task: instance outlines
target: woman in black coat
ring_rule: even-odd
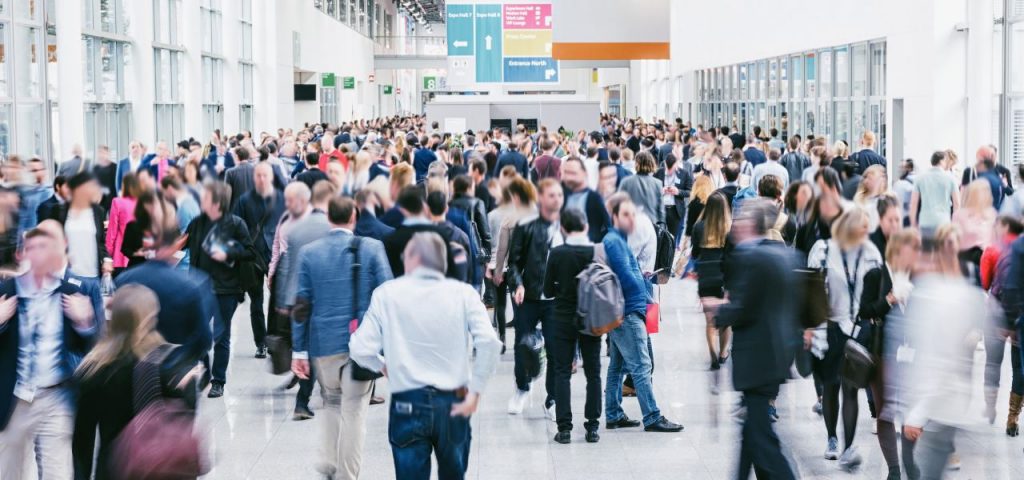
[[[871,332],[857,338],[872,352],[878,363],[869,385],[871,395],[877,408],[877,430],[878,440],[889,471],[889,478],[900,478],[900,469],[896,444],[897,434],[893,421],[896,415],[894,402],[888,400],[895,395],[887,392],[887,386],[893,384],[895,377],[892,373],[897,364],[888,352],[893,349],[886,347],[885,324],[889,319],[897,319],[897,315],[889,316],[894,308],[901,312],[911,291],[910,271],[916,262],[921,243],[920,234],[914,229],[904,229],[891,234],[887,241],[886,261],[882,266],[871,270],[865,274],[858,319],[862,332]],[[902,436],[904,461],[909,472],[914,468],[912,455],[913,443]]]
[[[724,297],[726,288],[726,257],[731,248],[729,233],[731,229],[731,218],[729,205],[725,195],[719,191],[710,196],[700,218],[693,228],[693,242],[692,257],[696,262],[696,270],[698,286],[698,295],[703,303],[707,323],[706,330],[706,337],[710,360],[711,370],[717,370],[728,358],[727,348],[731,331],[727,328],[718,329],[715,323],[715,308],[711,306]],[[717,352],[714,338],[717,332],[719,337]]]

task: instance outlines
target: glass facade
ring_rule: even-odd
[[[885,155],[885,41],[879,40],[820,49],[697,71],[695,77],[698,104],[696,121],[706,126],[726,126],[747,133],[757,126],[766,132],[774,127],[783,141],[793,134],[825,136],[832,142],[842,139],[855,148],[860,135],[866,130],[872,130],[882,140],[875,145]]]
[[[49,149],[48,141],[49,137],[44,104],[47,83],[45,79],[47,55],[43,6],[42,1],[15,1],[5,0],[0,11],[0,156],[4,157],[15,152],[25,155],[37,155],[48,157]]]
[[[361,34],[376,40],[383,45],[390,47],[393,28],[391,24],[394,20],[394,16],[390,14],[379,0],[313,0],[314,7],[325,14],[346,25]]]
[[[240,82],[241,92],[239,104],[239,128],[252,131],[253,126],[253,82],[254,70],[252,46],[253,42],[252,33],[253,29],[252,6],[252,0],[239,0],[241,4],[241,53],[239,61]]]
[[[223,98],[224,60],[222,56],[222,13],[220,0],[201,0],[201,28],[203,44],[202,67],[202,96],[203,102],[202,113],[202,130],[201,135],[205,138],[209,138],[215,130],[223,130]]]

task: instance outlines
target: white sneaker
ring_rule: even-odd
[[[839,466],[845,471],[850,472],[856,469],[862,462],[862,457],[859,453],[856,446],[852,446],[845,450],[839,459]]]
[[[555,402],[552,401],[548,406],[544,406],[544,414],[547,419],[552,422],[556,421],[556,417]]]
[[[871,432],[876,435],[878,434],[878,430],[877,421],[878,420],[872,419],[871,426]]]
[[[836,460],[839,458],[838,441],[837,437],[829,437],[827,448],[824,454],[824,458],[827,460]]]
[[[517,389],[513,396],[510,400],[508,406],[508,413],[512,415],[518,415],[522,413],[525,407],[529,397],[529,391],[525,391]]]
[[[947,465],[947,470],[954,471],[958,471],[961,469],[962,465],[961,459],[958,453],[954,452],[949,458]]]

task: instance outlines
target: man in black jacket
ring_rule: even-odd
[[[551,249],[565,243],[558,223],[560,211],[563,205],[563,190],[556,180],[550,178],[540,181],[538,188],[539,216],[523,219],[513,230],[509,251],[507,280],[514,304],[515,340],[517,347],[526,335],[534,333],[538,325],[549,323],[554,303],[543,293],[548,254]],[[508,410],[511,415],[520,414],[528,401],[531,380],[526,369],[526,358],[520,348],[516,348],[514,369],[517,391],[510,400]],[[549,419],[554,420],[553,376],[550,369],[546,379],[547,395],[544,406]]]
[[[404,263],[401,258],[407,244],[414,234],[423,231],[431,231],[440,235],[448,247],[446,253],[448,265],[446,271],[446,277],[466,280],[463,278],[459,278],[456,264],[457,259],[453,258],[451,245],[452,237],[432,222],[427,216],[424,191],[420,186],[410,185],[403,188],[400,192],[396,203],[404,218],[402,224],[383,240],[390,267],[395,278],[405,274]]]
[[[589,226],[588,235],[591,241],[595,243],[600,242],[611,225],[611,221],[600,194],[589,188],[587,184],[587,175],[584,163],[579,157],[571,156],[563,162],[562,176],[564,208],[574,208],[583,212]]]
[[[543,326],[548,359],[548,371],[553,373],[553,394],[555,401],[558,432],[554,438],[557,443],[570,443],[572,426],[571,394],[570,383],[574,358],[578,346],[581,353],[586,381],[585,426],[587,443],[599,442],[597,430],[602,409],[600,365],[601,337],[581,334],[576,322],[578,275],[593,261],[595,248],[587,238],[585,217],[578,209],[566,209],[560,216],[561,231],[565,237],[565,244],[552,249],[547,263],[543,294],[554,301],[552,317]]]
[[[653,177],[663,183],[663,202],[665,206],[665,216],[666,224],[676,241],[677,246],[681,235],[681,227],[686,216],[686,210],[694,180],[693,175],[686,164],[681,164],[673,153],[669,153],[664,160],[664,167],[654,173]]]
[[[285,211],[285,203],[284,194],[274,186],[274,173],[271,164],[264,162],[256,165],[253,171],[253,189],[243,194],[234,207],[234,214],[243,220],[252,237],[254,247],[267,266],[270,262],[273,242],[278,224]],[[267,328],[265,312],[263,310],[263,281],[246,292],[250,299],[250,318],[256,349],[255,358],[267,358],[266,341]]]
[[[187,229],[191,268],[202,270],[210,277],[217,302],[217,310],[214,317],[214,356],[211,371],[211,387],[207,397],[216,398],[223,395],[230,352],[231,321],[237,307],[243,298],[238,263],[252,260],[252,241],[244,221],[229,212],[231,195],[230,187],[222,182],[208,184],[203,193],[201,204],[202,214],[191,222]]]
[[[733,327],[733,386],[743,393],[743,401],[747,410],[740,455],[740,468],[736,478],[748,479],[752,465],[758,478],[793,479],[794,475],[781,449],[779,440],[771,426],[769,407],[771,400],[778,395],[780,384],[786,381],[799,342],[798,311],[803,294],[793,272],[799,263],[794,254],[781,244],[764,239],[765,233],[774,225],[779,209],[765,199],[748,199],[732,227],[738,242],[731,261],[743,268],[735,268],[736,278],[730,291],[728,303],[721,299],[716,321],[718,328]],[[772,285],[773,289],[758,288],[762,285]],[[788,292],[781,296],[774,292]]]
[[[740,165],[733,161],[727,161],[722,168],[722,173],[726,183],[724,186],[717,190],[725,195],[731,210],[732,203],[739,190],[738,180],[740,175]]]

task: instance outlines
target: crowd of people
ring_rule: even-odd
[[[114,163],[105,147],[89,160],[78,147],[51,172],[41,158],[5,158],[0,189],[0,262],[4,267],[0,299],[0,478],[22,479],[32,458],[41,478],[195,478],[210,469],[192,426],[199,396],[222,398],[229,384],[233,316],[248,296],[255,358],[268,358],[273,373],[291,375],[281,389],[297,388],[293,420],[319,419],[322,437],[317,469],[327,478],[359,478],[370,405],[386,402],[376,389],[377,379],[387,376],[390,441],[397,479],[428,478],[433,458],[440,478],[463,478],[470,457],[470,419],[502,354],[514,358],[514,386],[507,413],[520,416],[536,396],[561,445],[574,441],[570,378],[580,369],[585,376],[584,441],[598,443],[603,429],[643,428],[647,432],[681,432],[684,427],[662,415],[652,384],[656,354],[649,336],[660,328],[658,298],[682,294],[682,281],[694,281],[705,319],[709,371],[731,370],[733,387],[742,393],[744,427],[737,478],[796,478],[773,427],[780,386],[797,376],[814,378],[825,458],[852,472],[863,460],[855,442],[860,390],[865,390],[889,479],[941,478],[948,468],[959,468],[955,436],[977,422],[969,408],[974,351],[985,350],[985,420],[993,424],[1007,342],[1012,368],[1006,435],[1017,436],[1024,384],[1019,346],[1024,280],[1023,203],[992,145],[977,149],[974,165],[964,169],[954,151],[937,151],[924,168],[904,159],[893,182],[873,132],[863,132],[856,152],[842,140],[765,131],[602,116],[597,131],[536,130],[444,132],[424,117],[411,116],[225,136],[148,147],[134,140],[128,156]],[[636,397],[643,417],[631,420],[622,409],[623,397]],[[318,382],[324,407],[315,413],[309,404]]]

